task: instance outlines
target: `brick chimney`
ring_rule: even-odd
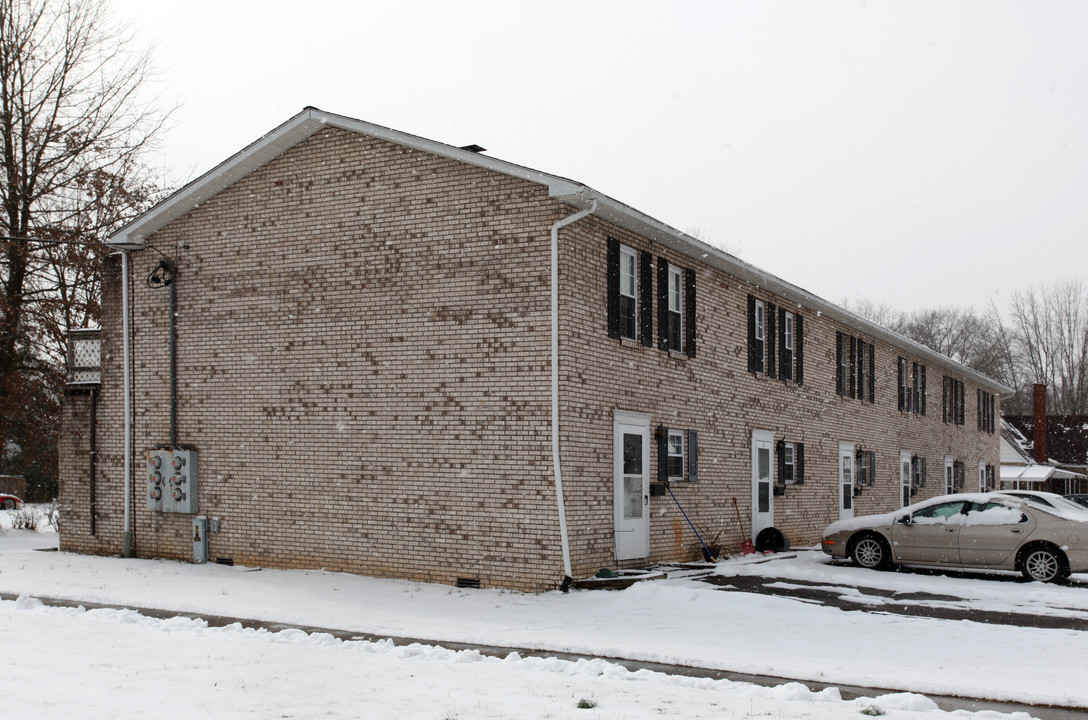
[[[1033,384],[1033,419],[1032,423],[1035,461],[1039,463],[1048,463],[1047,436],[1046,384]]]

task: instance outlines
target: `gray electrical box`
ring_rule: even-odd
[[[208,518],[203,515],[197,515],[193,520],[193,559],[194,563],[206,563],[208,560]]]
[[[198,512],[198,454],[196,450],[175,449],[156,449],[147,451],[147,506],[149,510],[157,511],[190,514]]]
[[[148,510],[157,511],[163,511],[163,499],[168,490],[168,480],[170,473],[171,451],[162,449],[147,450],[146,473],[146,502]]]

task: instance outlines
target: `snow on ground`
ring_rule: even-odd
[[[57,543],[53,533],[0,529],[0,592],[29,596],[0,604],[0,655],[6,685],[27,689],[19,696],[35,699],[37,716],[63,716],[78,708],[80,717],[135,717],[153,708],[172,708],[169,717],[220,715],[439,718],[564,717],[735,716],[853,718],[868,704],[877,704],[890,718],[941,715],[923,694],[953,694],[1032,703],[1088,707],[1088,690],[1080,680],[1088,657],[1088,634],[845,611],[786,598],[721,591],[692,579],[642,583],[624,591],[526,594],[494,590],[472,590],[319,571],[287,571],[85,556],[35,550]],[[610,663],[513,657],[498,659],[422,645],[394,647],[389,643],[343,642],[330,636],[207,627],[202,621],[149,619],[129,611],[56,609],[39,605],[31,596],[241,617],[394,636],[583,653],[908,691],[875,699],[843,703],[834,689],[815,694],[796,683],[774,688],[629,671]],[[954,596],[972,606],[1078,615],[1088,609],[1088,589],[870,572],[828,565],[820,552],[806,551],[773,562],[723,561],[718,574],[760,574],[851,589],[852,582]],[[597,706],[583,711],[575,707],[583,698]],[[65,683],[55,682],[62,658]]]

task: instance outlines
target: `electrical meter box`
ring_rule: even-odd
[[[147,508],[156,511],[191,514],[198,512],[198,451],[175,448],[171,449],[152,449],[147,452]]]
[[[146,473],[146,504],[148,509],[154,511],[163,511],[163,497],[168,490],[167,486],[169,475],[169,469],[172,454],[170,450],[161,449],[147,450]]]

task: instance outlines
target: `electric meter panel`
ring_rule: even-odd
[[[163,496],[168,492],[166,485],[169,474],[168,469],[172,454],[171,450],[157,449],[147,451],[146,472],[146,504],[148,509],[154,511],[163,511]]]
[[[193,514],[198,511],[198,491],[197,450],[165,449],[149,450],[147,466],[148,509],[166,512]]]

